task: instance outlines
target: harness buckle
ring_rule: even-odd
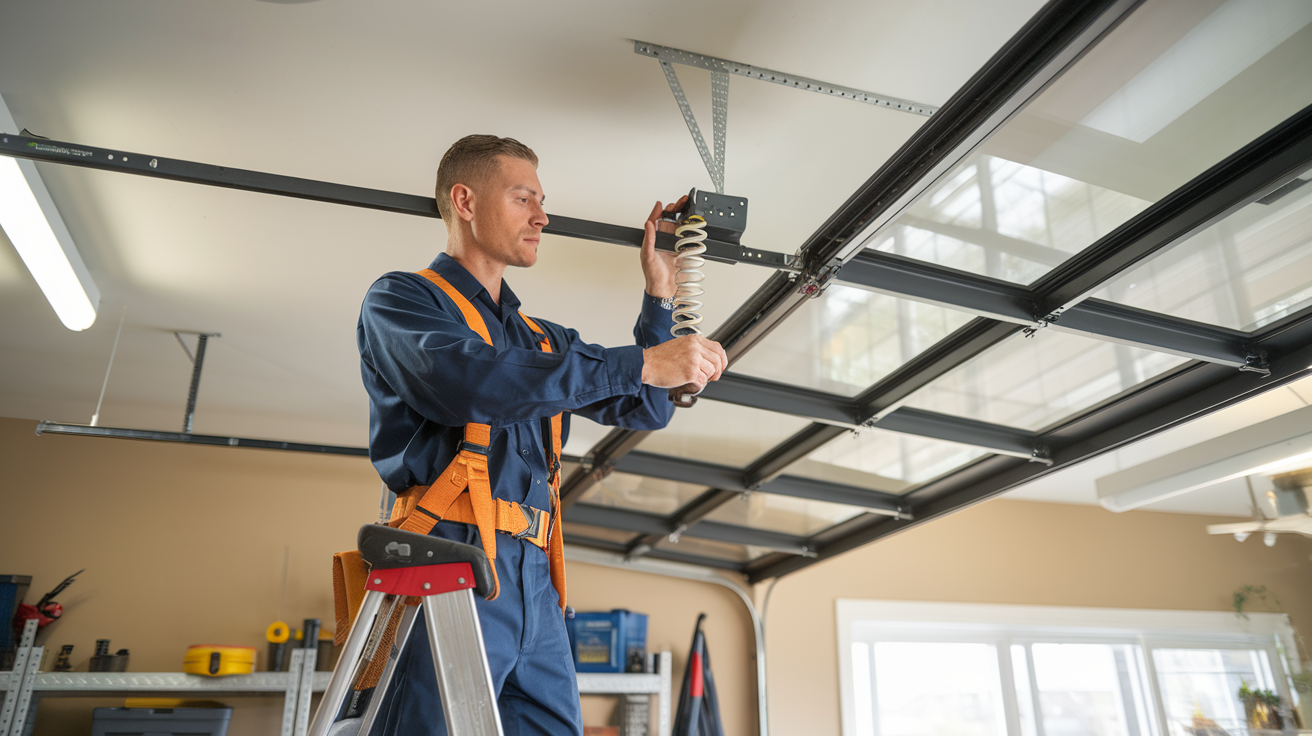
[[[463,439],[458,448],[458,452],[468,451],[485,456],[486,457],[489,453],[489,446],[476,444]]]
[[[516,508],[522,513],[528,526],[522,531],[511,536],[516,539],[535,538],[538,534],[541,516],[535,509],[530,515],[530,509],[522,504],[515,504]]]

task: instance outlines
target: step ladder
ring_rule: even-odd
[[[362,526],[358,539],[360,554],[370,569],[366,585],[367,592],[309,730],[309,736],[367,736],[380,707],[416,618],[422,615],[426,625],[449,736],[501,736],[502,729],[473,593],[487,597],[494,589],[492,569],[482,548],[375,524]],[[356,690],[379,649],[388,645],[386,664],[373,690]],[[402,611],[389,647],[386,631],[399,607]],[[420,606],[405,605],[406,597],[421,598]]]

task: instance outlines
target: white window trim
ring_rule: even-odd
[[[855,624],[887,624],[898,639],[907,636],[907,631],[918,630],[948,640],[956,636],[1016,636],[1039,641],[1047,634],[1069,642],[1072,637],[1140,644],[1153,647],[1192,646],[1215,646],[1225,648],[1241,645],[1271,648],[1274,635],[1279,637],[1286,652],[1297,652],[1294,631],[1286,614],[1250,613],[1245,620],[1229,612],[1099,608],[851,599],[836,599],[841,716],[843,736],[856,736],[851,649]],[[1292,702],[1284,678],[1276,674],[1283,697]],[[1286,666],[1272,650],[1273,669]],[[1295,655],[1287,664],[1297,672],[1300,665]]]

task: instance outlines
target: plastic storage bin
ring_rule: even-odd
[[[615,609],[609,612],[577,612],[572,619],[567,619],[567,626],[576,672],[641,672],[645,671],[647,618],[646,614],[636,613],[623,609]]]
[[[202,736],[226,736],[231,715],[231,708],[94,708],[91,736]]]

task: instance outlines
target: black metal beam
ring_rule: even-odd
[[[854,256],[835,277],[837,281],[869,288],[881,292],[945,305],[992,318],[1024,324],[1035,322],[1043,314],[1037,314],[1033,294],[1027,287],[881,251],[863,250]]]
[[[681,534],[691,537],[733,544],[759,546],[801,555],[811,554],[812,550],[806,545],[803,537],[765,530],[708,521],[702,521],[683,530]],[[667,535],[677,530],[670,527],[667,518],[630,510],[577,502],[570,511],[569,521],[576,523],[635,532],[650,535]]]
[[[749,580],[753,583],[794,572],[811,564],[1001,494],[1026,482],[1182,424],[1312,374],[1312,309],[1263,333],[1256,338],[1259,348],[1268,351],[1271,374],[1266,377],[1200,362],[1190,364],[1042,434],[1039,440],[1052,447],[1052,466],[1042,466],[1001,455],[983,458],[969,467],[914,490],[908,496],[914,514],[912,519],[865,516],[842,537],[818,544],[816,559],[762,559],[748,566]],[[823,534],[807,540],[814,544]]]
[[[708,384],[699,397],[827,422],[835,422],[851,426],[856,426],[855,405],[851,398],[731,372],[725,372],[718,381]]]
[[[368,457],[368,448],[279,441],[221,436],[199,435],[187,433],[104,427],[39,421],[36,428],[36,434],[56,434],[152,441],[173,442],[188,444],[275,450]]]
[[[1039,305],[1041,295],[1027,287],[878,251],[862,251],[834,277],[840,281],[903,297],[936,303],[1016,324],[1034,324],[1050,314]],[[1250,338],[1244,333],[1094,299],[1088,299],[1066,309],[1053,324],[1063,329],[1105,340],[1139,346],[1234,367],[1244,366],[1248,355]]]
[[[1036,433],[1004,426],[907,407],[901,407],[875,421],[873,426],[880,429],[975,446],[1001,453],[1030,458],[1039,450],[1038,439]]]
[[[618,461],[614,467],[615,471],[705,486],[735,493],[754,491],[857,506],[892,515],[904,512],[902,499],[894,494],[848,485],[796,476],[780,475],[753,488],[745,482],[742,470],[733,467],[634,450]],[[677,512],[672,519],[680,516]]]
[[[1244,332],[1173,317],[1091,298],[1066,309],[1052,325],[1056,328],[1205,361],[1231,367],[1241,367],[1247,364],[1252,347],[1251,336]]]
[[[323,202],[440,219],[434,198],[213,165],[14,134],[0,135],[0,155],[135,175]],[[544,233],[632,247],[641,246],[643,229],[609,224],[550,214]],[[797,270],[794,256],[708,239],[706,258],[729,263],[744,263],[784,270]],[[672,251],[676,238],[671,234],[659,233],[657,243],[659,249]]]
[[[652,558],[732,571],[742,573],[745,563],[697,555],[684,554],[666,549],[651,549],[644,555]],[[565,544],[582,546],[625,555],[628,551],[626,545],[608,540],[602,540],[567,532],[563,535]]]

